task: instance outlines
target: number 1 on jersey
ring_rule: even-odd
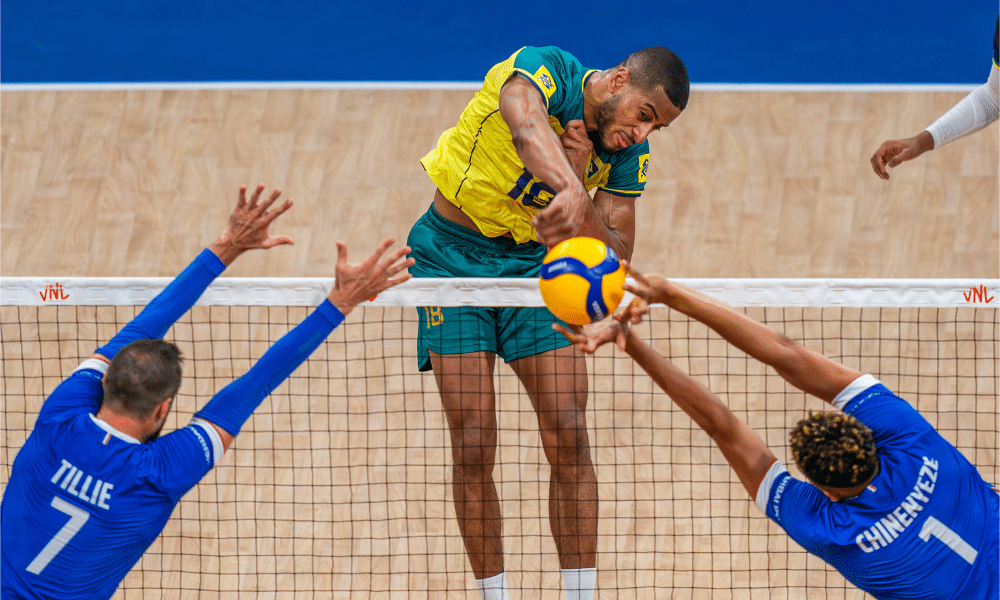
[[[79,531],[89,518],[90,514],[86,511],[64,500],[58,496],[54,496],[50,506],[70,516],[70,520],[53,537],[27,567],[28,572],[38,575]]]
[[[930,515],[923,525],[918,535],[925,542],[929,541],[931,535],[937,538],[955,552],[967,562],[971,565],[975,562],[978,552],[955,532],[934,517]]]

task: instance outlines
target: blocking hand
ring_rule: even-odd
[[[272,222],[292,206],[293,202],[290,198],[274,210],[269,210],[281,195],[281,189],[275,189],[267,199],[260,203],[260,196],[265,188],[264,184],[259,184],[248,201],[246,197],[246,185],[241,186],[237,204],[230,215],[225,228],[218,238],[209,247],[227,266],[245,251],[252,249],[268,249],[278,245],[293,244],[292,238],[284,236],[270,236],[269,227]]]
[[[405,269],[414,264],[414,258],[405,258],[412,250],[407,245],[396,251],[385,260],[380,260],[383,254],[396,242],[395,238],[388,238],[363,262],[356,265],[348,263],[348,249],[343,242],[337,241],[338,257],[335,269],[336,275],[334,287],[327,298],[346,316],[358,304],[372,298],[383,291],[401,283],[413,277],[409,273],[399,274]]]

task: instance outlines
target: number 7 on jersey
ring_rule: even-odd
[[[64,500],[58,496],[54,496],[50,506],[70,516],[70,520],[53,537],[27,567],[27,571],[36,575],[40,574],[49,563],[79,531],[89,518],[90,514],[86,511]]]

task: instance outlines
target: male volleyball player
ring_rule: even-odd
[[[732,308],[680,284],[630,271],[637,283],[626,287],[638,296],[615,320],[576,333],[560,330],[587,353],[610,341],[617,341],[673,400],[712,437],[758,507],[806,550],[828,562],[857,587],[881,599],[914,599],[997,600],[1000,593],[1000,492],[986,483],[975,467],[904,400],[892,393],[873,376],[856,372],[798,344]],[[789,435],[792,457],[809,482],[797,481],[751,429],[736,418],[714,394],[658,354],[627,327],[647,311],[649,303],[662,303],[709,326],[732,344],[775,369],[788,383],[833,405],[839,410],[812,414],[799,422]]]
[[[437,187],[432,205],[411,230],[408,241],[417,260],[414,277],[537,277],[547,247],[579,234],[603,240],[623,258],[632,255],[636,200],[645,187],[648,161],[647,135],[670,124],[686,106],[690,89],[685,64],[670,50],[658,46],[635,52],[617,66],[606,70],[585,69],[575,57],[555,47],[524,47],[488,71],[482,88],[463,111],[456,126],[442,133],[437,146],[420,161]],[[586,427],[587,379],[582,355],[551,329],[554,318],[545,308],[494,308],[432,307],[422,309],[418,337],[419,369],[433,368],[451,433],[456,515],[477,585],[486,600],[507,598],[502,550],[500,506],[493,476],[498,431],[492,376],[497,355],[508,362],[525,387],[538,417],[544,453],[551,465],[549,519],[559,557],[567,599],[592,598],[596,574],[597,488]]]
[[[277,190],[261,203],[262,184],[246,199],[245,186],[222,234],[131,322],[57,387],[44,403],[32,432],[15,459],[0,510],[2,533],[2,598],[91,599],[110,598],[124,577],[162,530],[176,503],[217,463],[256,407],[310,355],[357,304],[410,277],[400,272],[412,263],[405,247],[380,260],[394,240],[388,239],[361,265],[348,265],[346,247],[338,242],[335,285],[324,302],[300,324],[281,338],[248,372],[215,395],[186,427],[158,438],[181,381],[180,350],[173,344],[159,339],[190,308],[219,274],[246,250],[293,243],[289,238],[269,236],[269,225],[292,205],[291,199],[271,210],[281,191]]]
[[[888,180],[890,176],[886,168],[893,168],[904,162],[915,158],[927,151],[939,148],[952,141],[983,129],[996,120],[1000,114],[1000,76],[997,69],[1000,64],[1000,18],[998,18],[993,41],[993,62],[987,82],[973,91],[918,135],[903,140],[890,140],[883,143],[870,160],[875,173],[882,179]]]

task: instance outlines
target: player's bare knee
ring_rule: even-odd
[[[454,468],[456,476],[465,479],[481,479],[486,474],[492,473],[495,463],[497,439],[496,429],[486,429],[478,427],[466,427],[457,432],[453,432],[453,450]]]
[[[589,441],[584,421],[583,427],[569,427],[547,432],[543,436],[543,444],[546,456],[553,469],[574,468],[590,465],[591,461]]]

